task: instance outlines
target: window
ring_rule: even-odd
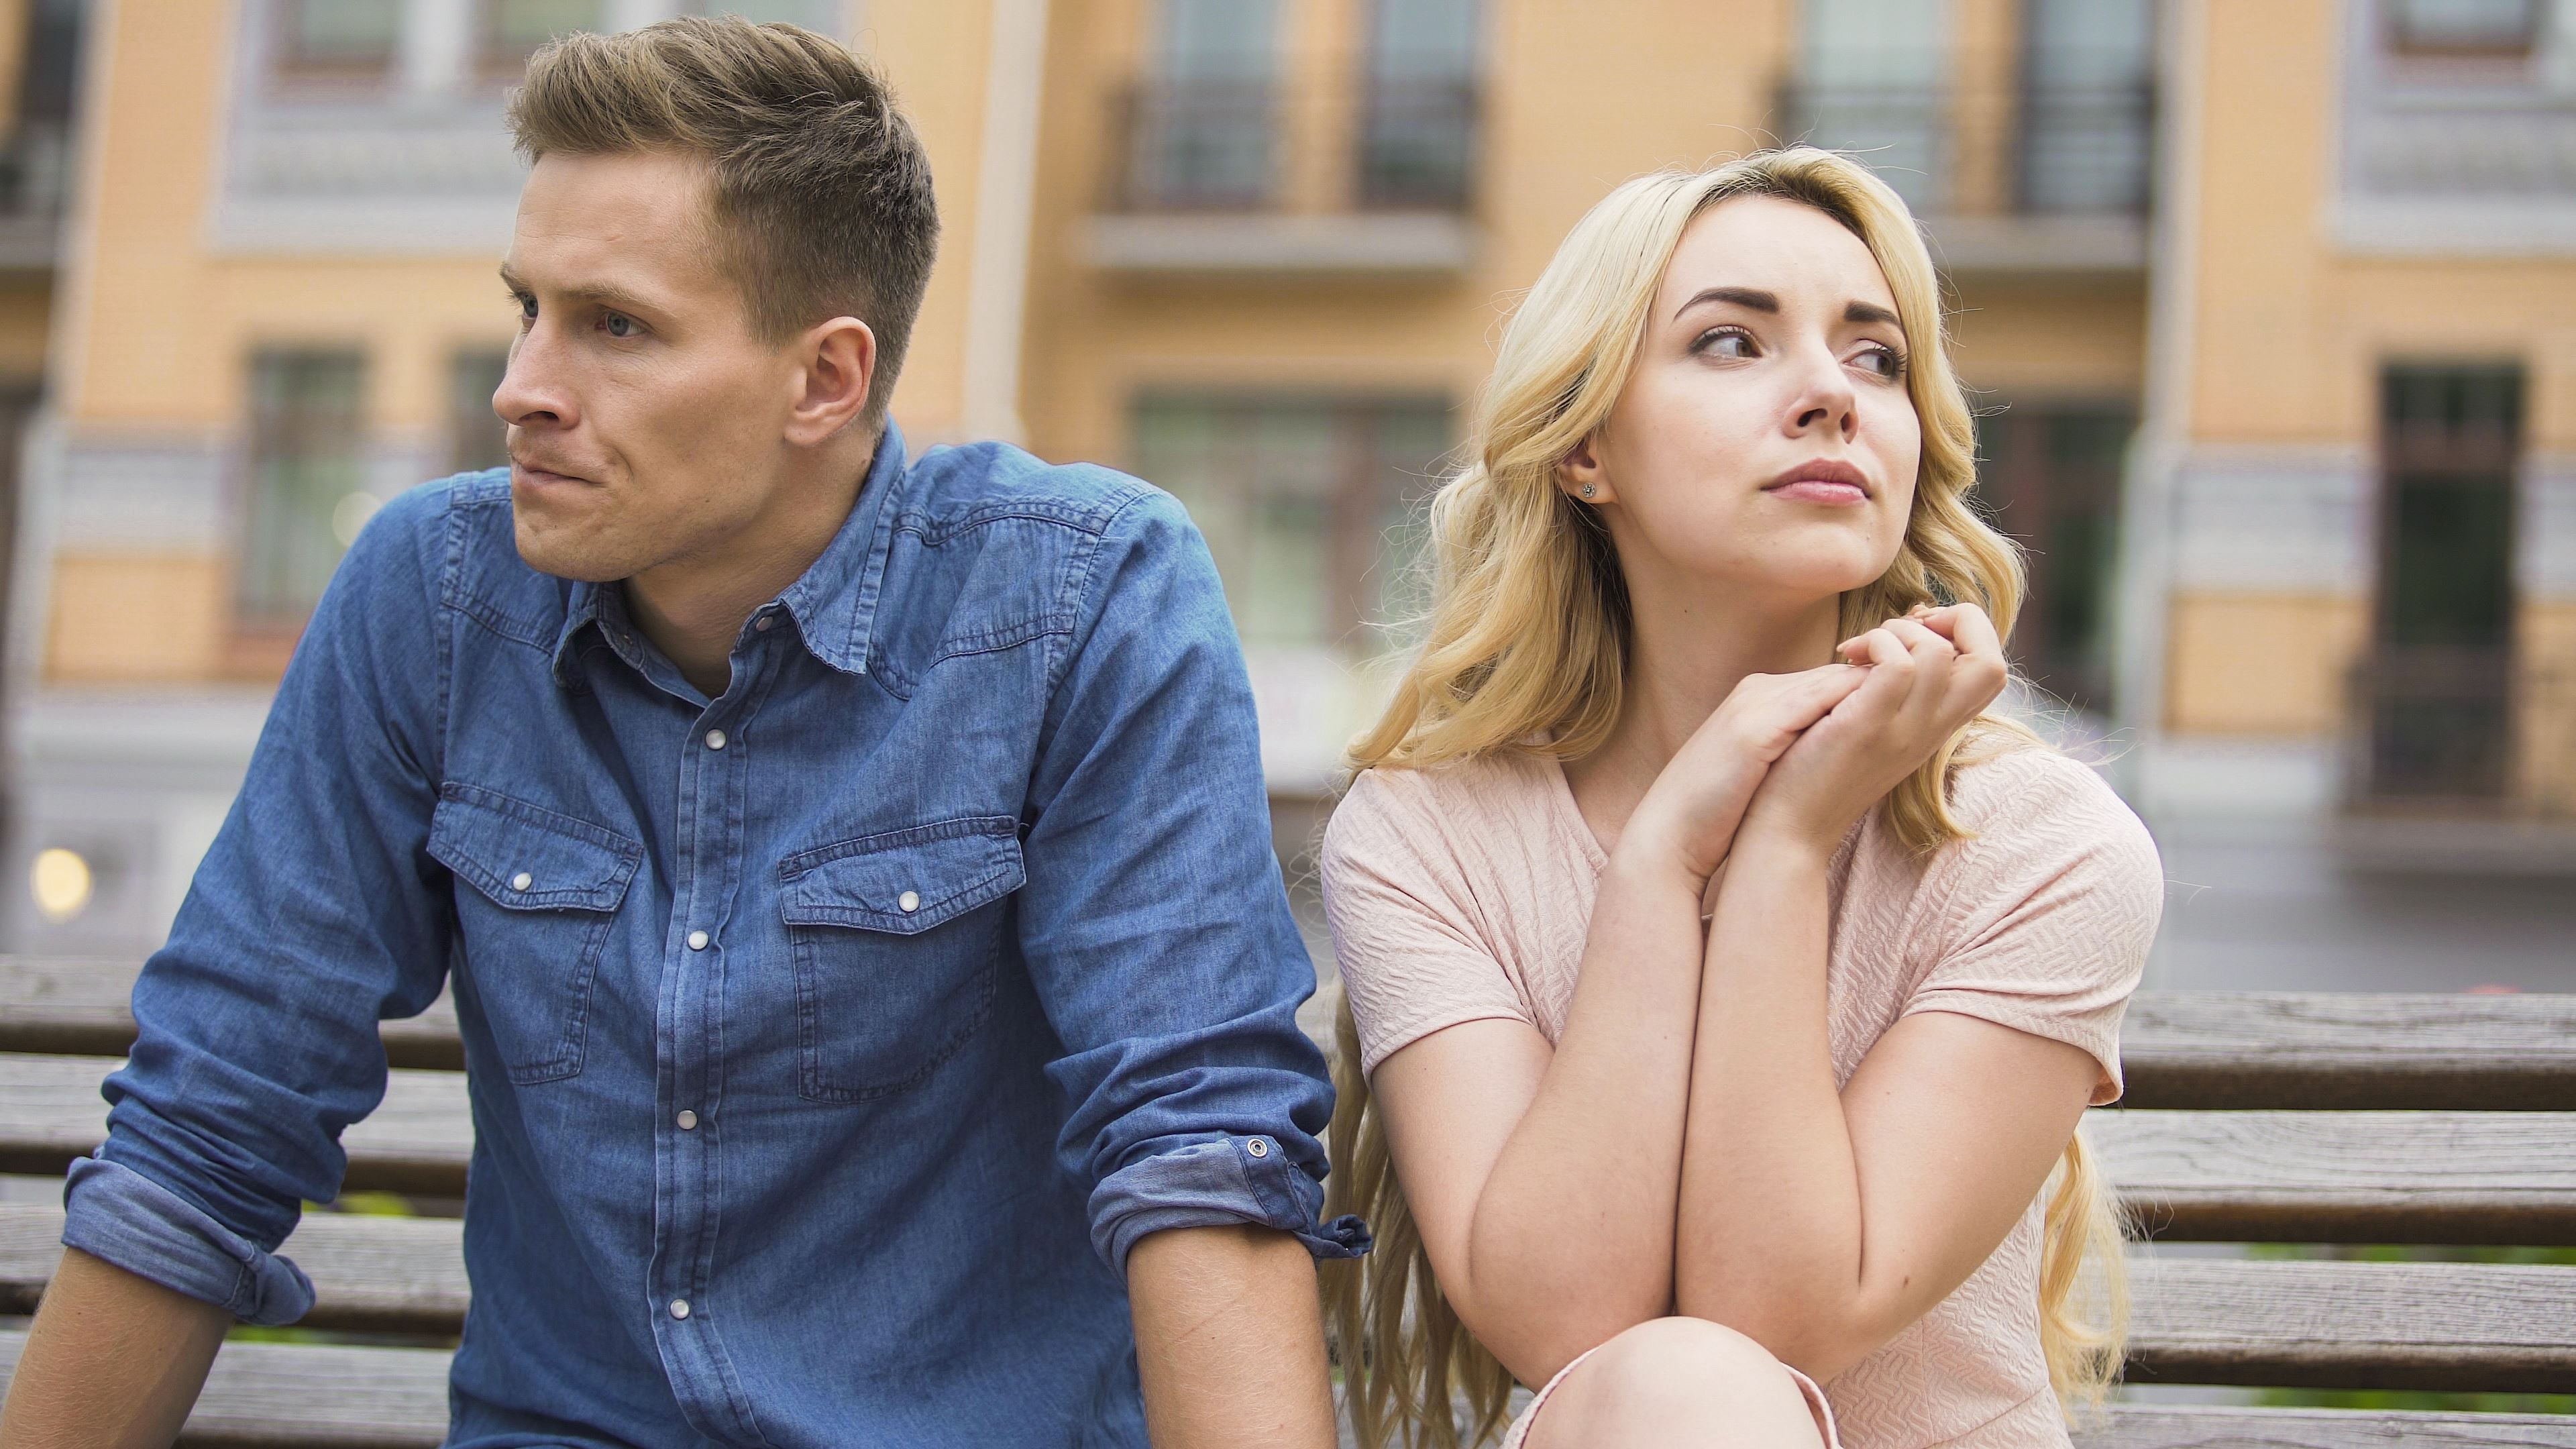
[[[2147,206],[2150,179],[2153,18],[2150,0],[2027,0],[2023,59],[2020,200],[2025,209],[2044,212],[2138,212]]]
[[[2544,8],[2539,0],[2385,0],[2385,32],[2389,49],[2400,56],[2514,59],[2529,56],[2536,47]]]
[[[1268,200],[1274,187],[1274,104],[1278,16],[1276,0],[1166,0],[1156,75],[1135,95],[1130,123],[1130,200],[1149,206],[1256,206]]]
[[[481,49],[486,70],[516,74],[538,47],[558,35],[577,30],[598,31],[604,26],[604,0],[484,0]]]
[[[236,589],[237,616],[246,628],[290,630],[301,625],[375,500],[363,487],[361,455],[364,358],[354,351],[264,351],[253,358],[251,372],[252,410],[248,508]]]
[[[279,11],[282,32],[279,49],[281,69],[294,76],[366,78],[384,75],[392,65],[402,26],[402,0],[281,0]]]
[[[1992,523],[2024,546],[2029,587],[2011,641],[2017,667],[2031,683],[2074,708],[2105,714],[2111,706],[2111,613],[2123,457],[2136,420],[2127,402],[2102,403],[2011,406],[1979,417],[1980,482],[1974,497]]]
[[[2365,791],[2371,799],[2494,799],[2505,791],[2510,766],[2514,638],[2514,506],[2524,385],[2520,368],[2506,367],[2389,367],[2382,380],[2382,475],[2380,574],[2372,656],[2359,681],[2368,742]]]
[[[455,472],[477,471],[507,464],[506,427],[495,412],[492,401],[507,368],[508,352],[498,349],[469,349],[458,352],[451,360],[448,418],[449,470]]]
[[[1458,207],[1466,200],[1472,162],[1476,105],[1478,0],[1375,0],[1359,164],[1359,200],[1369,205]]]
[[[1433,400],[1361,401],[1168,398],[1145,401],[1135,414],[1138,472],[1178,497],[1209,542],[1240,632],[1248,645],[1325,647],[1355,654],[1371,654],[1384,641],[1372,628],[1408,617],[1421,607],[1412,564],[1420,544],[1419,506],[1433,487],[1435,467],[1448,444],[1446,404]]]
[[[1784,133],[1818,146],[1857,152],[1918,212],[1939,212],[1949,197],[1950,135],[1942,74],[1948,62],[1949,7],[1937,0],[1813,0],[1801,7],[1800,74],[1783,99]]]

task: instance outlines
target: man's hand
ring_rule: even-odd
[[[1150,1439],[1156,1449],[1222,1449],[1251,1445],[1330,1449],[1336,1438],[1315,1268],[1307,1248],[1286,1233],[1249,1226],[1214,1226],[1153,1232],[1136,1243],[1128,1257],[1128,1280]]]
[[[42,1301],[0,1414],[0,1443],[19,1449],[161,1449],[172,1444],[202,1388],[207,1371],[232,1319],[226,1310],[169,1289],[68,1247]]]

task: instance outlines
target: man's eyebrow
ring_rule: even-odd
[[[597,303],[618,311],[661,312],[661,308],[649,298],[609,283],[591,283],[561,288],[562,294],[571,300]],[[499,268],[500,279],[515,294],[532,295],[534,290],[506,263]]]
[[[1901,326],[1901,319],[1895,312],[1872,303],[1853,301],[1846,306],[1845,315],[1846,322],[1860,324],[1885,324]]]
[[[1729,303],[1752,310],[1776,315],[1782,310],[1777,294],[1755,289],[1722,286],[1704,289],[1692,297],[1676,310],[1675,317],[1704,302],[1718,302]]]

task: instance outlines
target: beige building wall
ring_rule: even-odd
[[[96,931],[18,936],[31,947],[119,951],[149,942],[222,814],[292,634],[257,631],[235,616],[250,475],[252,360],[263,348],[319,346],[363,352],[364,488],[382,497],[446,470],[453,357],[506,344],[512,321],[495,279],[518,173],[497,138],[499,88],[473,80],[344,117],[372,166],[417,169],[422,198],[340,170],[298,101],[281,100],[258,61],[268,0],[160,6],[126,0],[96,8],[81,207],[51,339],[36,325],[45,307],[0,281],[0,382],[44,356],[54,387],[45,481],[51,538],[23,648],[39,686],[20,737],[22,777],[48,782],[21,805],[20,852],[51,842],[126,864],[120,886],[103,870]],[[1619,181],[1657,167],[1700,164],[1773,141],[1775,95],[1799,64],[1800,0],[1487,0],[1482,24],[1474,177],[1464,213],[1388,218],[1355,205],[1352,171],[1372,0],[1281,0],[1285,189],[1274,207],[1235,219],[1121,214],[1108,189],[1124,145],[1119,97],[1156,67],[1159,0],[851,0],[846,33],[884,65],[931,152],[945,224],[942,249],[893,407],[914,447],[1004,430],[1047,457],[1138,464],[1138,402],[1157,396],[1441,400],[1456,419],[1486,374],[1501,321],[1579,215]],[[1955,199],[1931,225],[1949,261],[1963,373],[1991,407],[2136,401],[2146,369],[2143,251],[2130,218],[2068,251],[2012,214],[2008,163],[2020,0],[1958,0],[1950,49],[1961,73]],[[1321,788],[1342,734],[1373,706],[1375,682],[1358,672],[1254,651],[1266,738],[1306,739],[1273,781],[1290,794]],[[1243,267],[1235,244],[1285,245],[1290,265]],[[1197,255],[1180,266],[1136,260],[1139,240]],[[455,15],[472,0],[407,0]]]
[[[2517,244],[2509,227],[2443,240],[2390,239],[2360,185],[2337,168],[2367,116],[2368,8],[2351,0],[2279,0],[2243,5],[2200,2],[2200,149],[2183,172],[2193,178],[2198,229],[2190,239],[2188,450],[2176,482],[2179,532],[2162,723],[2178,735],[2328,740],[2348,730],[2348,679],[2368,651],[2377,565],[2380,376],[2384,364],[2518,361],[2526,371],[2524,552],[2553,556],[2547,567],[2526,567],[2519,641],[2524,678],[2521,775],[2530,801],[2562,808],[2576,698],[2554,681],[2576,670],[2576,641],[2563,622],[2576,597],[2562,554],[2576,538],[2556,519],[2576,463],[2576,241],[2539,234]],[[2456,200],[2423,206],[2423,213],[2470,209]],[[2454,129],[2447,144],[2462,145],[2476,130]]]

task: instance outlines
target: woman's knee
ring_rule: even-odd
[[[1730,1444],[1814,1444],[1819,1442],[1804,1394],[1788,1368],[1754,1340],[1730,1328],[1701,1319],[1671,1316],[1638,1324],[1598,1347],[1553,1395],[1533,1429],[1566,1431],[1533,1435],[1532,1445],[1613,1443]]]
[[[1703,1319],[1675,1316],[1646,1321],[1623,1332],[1595,1351],[1605,1378],[1631,1393],[1691,1392],[1731,1380],[1787,1378],[1784,1366],[1759,1343],[1734,1329]]]

